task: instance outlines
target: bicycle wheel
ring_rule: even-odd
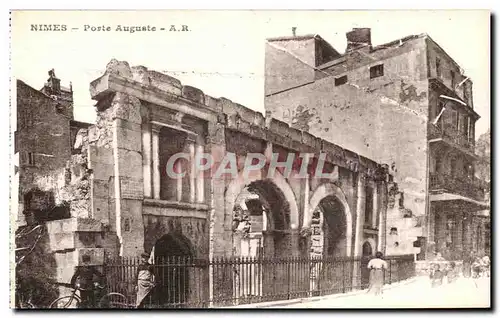
[[[73,295],[68,295],[70,296],[66,296],[60,297],[55,300],[50,304],[50,308],[78,308],[80,303],[80,301],[77,297]]]
[[[123,309],[130,308],[130,306],[127,297],[122,294],[114,292],[106,294],[102,297],[99,303],[99,308],[118,308]]]

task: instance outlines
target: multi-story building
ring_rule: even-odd
[[[397,194],[397,202],[389,202],[387,222],[387,245],[384,252],[391,254],[418,253],[421,258],[434,253],[441,253],[445,258],[456,259],[473,249],[481,250],[471,244],[478,231],[484,232],[484,225],[476,224],[474,216],[476,212],[485,208],[484,187],[474,176],[474,139],[475,124],[479,117],[474,108],[471,79],[466,76],[458,64],[434,41],[427,34],[413,35],[377,46],[372,45],[370,28],[357,28],[347,33],[347,49],[342,55],[318,35],[296,36],[268,39],[266,46],[266,88],[265,108],[274,117],[284,121],[293,127],[313,134],[380,162],[389,162],[399,187],[391,190]],[[380,226],[366,217],[364,227],[367,232]]]
[[[61,217],[61,213],[66,213],[55,197],[47,190],[56,188],[55,183],[64,183],[64,174],[57,180],[51,178],[61,170],[66,168],[72,153],[72,146],[75,141],[77,128],[89,126],[88,124],[75,121],[73,114],[73,92],[71,87],[61,86],[60,79],[56,77],[54,70],[50,70],[49,77],[42,89],[38,90],[28,85],[21,80],[17,80],[17,112],[17,125],[14,135],[14,157],[15,173],[13,177],[13,187],[19,198],[18,213],[18,225],[22,225],[31,219],[47,220]],[[47,209],[53,212],[46,213]]]

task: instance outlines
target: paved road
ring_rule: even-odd
[[[334,297],[317,301],[304,302],[280,307],[293,308],[479,308],[488,308],[490,305],[490,278],[480,278],[475,282],[471,279],[459,278],[455,283],[435,288],[431,288],[430,283],[427,277],[419,277],[414,282],[389,289],[385,291],[382,298],[375,297],[364,293],[363,294],[341,297]]]

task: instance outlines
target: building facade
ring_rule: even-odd
[[[60,171],[65,171],[71,158],[73,145],[76,137],[75,130],[90,125],[75,121],[73,117],[73,92],[71,86],[68,88],[60,85],[60,80],[56,76],[53,69],[49,73],[49,78],[42,89],[38,90],[28,85],[21,80],[17,80],[16,103],[17,126],[14,135],[14,160],[15,172],[13,176],[14,191],[17,195],[19,201],[17,220],[18,225],[24,225],[28,222],[39,222],[69,216],[69,206],[65,206],[53,195],[52,191],[65,183],[65,175]]]
[[[422,259],[440,252],[446,259],[460,259],[472,250],[482,250],[472,244],[480,226],[482,234],[484,227],[475,221],[477,212],[487,207],[484,198],[485,186],[474,177],[474,139],[475,123],[480,116],[474,111],[471,81],[453,59],[427,35],[414,35],[376,46],[371,45],[371,29],[361,28],[347,32],[347,47],[344,54],[340,54],[317,35],[287,37],[268,39],[266,46],[266,111],[293,127],[310,133],[375,160],[388,163],[398,185],[391,189],[396,200],[389,203],[385,233],[388,242],[384,249],[386,254],[416,253]],[[331,54],[322,54],[325,50]]]
[[[85,128],[65,117],[65,138],[56,143],[64,149],[59,164],[39,175],[33,176],[33,185],[67,208],[64,215],[42,219],[47,229],[46,248],[54,258],[56,282],[69,283],[75,267],[81,263],[83,255],[89,255],[93,265],[101,265],[107,257],[137,256],[144,252],[151,253],[153,262],[164,256],[189,256],[205,259],[220,257],[260,255],[265,257],[348,256],[373,255],[378,248],[386,244],[386,229],[387,206],[396,200],[392,189],[396,187],[388,167],[305,131],[291,127],[287,123],[251,110],[224,98],[214,98],[169,76],[140,66],[131,68],[126,62],[112,60],[107,66],[105,74],[90,84],[90,94],[96,102],[97,124]],[[198,282],[189,280],[186,298],[209,291],[198,287]],[[270,286],[278,286],[285,273],[277,273]],[[180,177],[169,174],[168,169],[184,175]],[[60,293],[68,293],[67,289],[61,287]],[[250,172],[244,169],[249,166],[255,167]],[[223,286],[214,286],[214,292]],[[201,166],[211,167],[202,171]]]

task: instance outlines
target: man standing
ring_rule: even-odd
[[[78,266],[71,280],[71,285],[80,291],[80,297],[82,301],[81,307],[86,308],[91,308],[95,306],[95,291],[94,286],[98,286],[102,288],[105,280],[105,276],[101,273],[93,266],[89,265],[91,259],[89,255],[82,255],[82,261],[83,265]]]

